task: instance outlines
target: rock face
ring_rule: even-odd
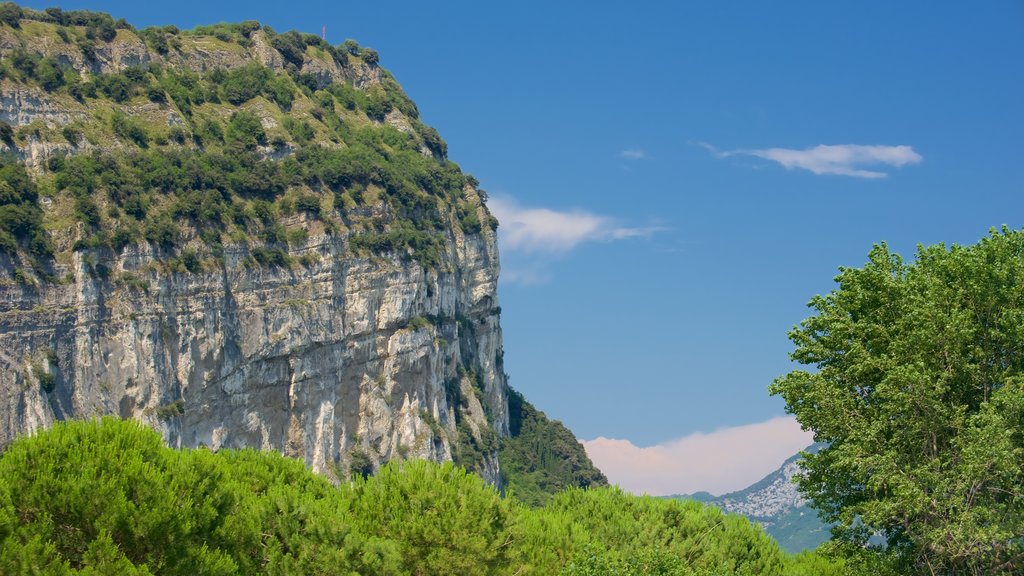
[[[800,454],[788,459],[781,467],[758,482],[742,490],[718,496],[702,493],[684,497],[715,505],[727,512],[741,514],[763,527],[767,533],[777,540],[782,548],[793,554],[814,548],[829,539],[829,527],[819,519],[817,513],[799,493],[793,477],[799,472]],[[805,451],[813,453],[820,449],[822,445],[814,444]]]
[[[494,483],[501,483],[496,446],[487,440],[509,434],[507,385],[502,366],[502,340],[496,291],[499,263],[493,226],[464,230],[450,211],[436,262],[425,267],[401,251],[368,253],[351,249],[351,229],[341,226],[328,234],[320,224],[286,223],[310,231],[300,242],[288,243],[287,254],[303,264],[277,267],[253,265],[253,238],[224,244],[221,253],[190,272],[166,265],[172,254],[148,242],[136,242],[120,250],[72,245],[79,234],[49,226],[57,254],[46,279],[21,269],[26,257],[0,253],[0,449],[17,436],[47,427],[58,420],[113,414],[138,419],[158,429],[172,447],[247,447],[274,450],[302,459],[316,471],[344,479],[354,466],[375,466],[394,458],[458,459],[460,444],[478,443],[470,467]],[[150,50],[138,37],[120,29],[114,41],[96,44],[94,57],[86,60],[79,49],[45,34],[0,27],[0,55],[23,49],[44,54],[85,77],[157,64],[200,71],[237,68],[255,62],[281,72],[285,62],[260,30],[253,34],[248,48],[191,36],[164,57]],[[88,105],[8,78],[0,81],[0,120],[14,128],[21,141],[0,146],[40,175],[49,156],[125,149],[124,142],[96,140],[66,143],[60,128],[73,121],[88,129],[93,121]],[[340,65],[334,60],[309,57],[299,71],[322,85],[342,81],[357,89],[378,86],[385,73],[371,63]],[[134,118],[149,116],[153,127],[182,125],[182,115],[165,102],[121,105],[119,111]],[[467,183],[459,200],[461,211],[485,222],[490,217],[476,189]],[[66,217],[51,197],[40,197],[44,221]],[[285,141],[273,154],[262,150],[272,161],[292,153],[294,144]],[[380,204],[351,210],[378,216],[388,211]],[[395,111],[387,119],[403,128],[411,125]],[[257,98],[247,104],[253,111],[270,105]]]
[[[363,451],[377,462],[396,457],[451,459],[460,397],[467,406],[466,415],[473,428],[493,427],[498,434],[508,434],[506,381],[499,363],[502,343],[495,290],[499,266],[493,234],[489,231],[469,236],[453,234],[439,273],[396,258],[354,258],[344,248],[344,240],[324,236],[310,240],[308,251],[321,257],[313,266],[291,269],[250,268],[243,263],[241,251],[227,248],[222,269],[195,273],[157,273],[154,253],[132,248],[118,255],[77,251],[64,284],[30,286],[8,283],[0,286],[0,444],[63,419],[113,414],[142,420],[161,430],[171,446],[252,447],[277,450],[303,459],[315,470],[326,473],[346,464],[353,450]],[[485,476],[497,480],[497,460],[490,458]]]

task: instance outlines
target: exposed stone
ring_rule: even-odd
[[[171,446],[256,447],[300,456],[316,471],[329,473],[359,447],[376,462],[407,455],[438,460],[451,459],[457,408],[446,394],[445,382],[458,377],[459,365],[480,374],[491,424],[470,390],[469,407],[461,412],[475,432],[492,424],[500,435],[508,432],[505,378],[493,363],[502,343],[494,295],[498,266],[492,233],[453,240],[438,272],[395,258],[357,258],[346,252],[343,239],[311,238],[309,249],[322,256],[313,266],[290,269],[246,268],[246,249],[227,247],[224,266],[209,265],[203,273],[162,275],[153,271],[154,252],[137,246],[117,256],[101,252],[75,253],[70,284],[26,286],[8,282],[0,287],[0,444],[63,419],[113,414],[139,419],[162,431]],[[45,392],[33,370],[44,364],[56,383],[52,392]],[[106,281],[89,272],[101,264],[113,271]],[[424,327],[409,325],[416,316],[435,319]],[[499,478],[495,459],[487,476],[494,482]],[[472,323],[470,335],[459,321]]]

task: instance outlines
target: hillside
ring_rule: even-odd
[[[112,414],[145,422],[174,447],[256,447],[300,458],[312,469],[338,479],[370,473],[391,459],[452,460],[500,484],[499,439],[509,435],[508,390],[502,362],[496,222],[477,181],[448,158],[445,144],[371,50],[351,41],[334,47],[316,35],[276,31],[253,21],[180,30],[170,25],[140,30],[102,13],[53,9],[39,12],[4,3],[0,13],[0,445],[63,420]]]
[[[538,506],[545,504],[552,496],[570,487],[595,488],[608,485],[608,481],[602,472],[595,467],[574,435],[561,422],[549,420],[544,413],[538,410],[516,391],[510,389],[509,404],[510,435],[502,440],[499,455],[505,487],[519,500],[529,505]]]
[[[799,494],[793,479],[798,470],[801,455],[797,454],[787,460],[776,470],[745,489],[717,496],[704,492],[689,495],[671,496],[677,499],[690,499],[716,506],[726,512],[740,514],[763,527],[766,532],[775,539],[784,550],[793,553],[814,549],[830,538],[829,527],[818,518],[817,512]],[[805,452],[816,453],[822,446],[816,444],[809,447]]]

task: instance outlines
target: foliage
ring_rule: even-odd
[[[345,494],[333,488],[326,480],[307,471],[302,464],[274,454],[249,451],[212,453],[205,450],[183,452],[165,448],[157,434],[133,422],[108,418],[101,421],[60,423],[40,435],[20,439],[8,447],[0,460],[0,573],[22,573],[26,565],[47,573],[79,574],[148,573],[177,574],[297,573],[369,573],[394,574],[397,561],[392,545],[355,532],[345,510]]]
[[[381,82],[361,89],[348,82],[331,82],[302,70],[305,60],[329,54],[338,65],[347,66],[350,53],[375,63],[376,53],[353,44],[333,47],[314,35],[292,32],[277,34],[263,26],[267,38],[287,59],[284,73],[253,62],[227,70],[213,68],[201,74],[170,63],[126,68],[117,73],[79,74],[23,41],[0,65],[6,78],[70,96],[94,112],[60,129],[37,125],[15,129],[0,123],[0,139],[13,148],[17,138],[31,137],[71,146],[72,155],[48,158],[44,177],[56,192],[48,195],[55,215],[69,214],[87,226],[68,229],[54,224],[52,233],[78,236],[57,245],[79,248],[121,248],[145,240],[163,247],[168,257],[188,239],[200,237],[210,246],[219,244],[221,234],[276,243],[300,237],[307,226],[305,219],[275,233],[275,221],[253,217],[252,202],[258,200],[281,206],[280,215],[301,211],[320,221],[326,233],[350,231],[351,247],[359,253],[387,253],[431,267],[439,265],[453,222],[459,222],[468,234],[484,230],[478,206],[464,199],[465,178],[457,164],[444,159],[445,145],[436,131],[420,122],[417,109],[388,71],[380,70]],[[8,14],[11,26],[25,19],[48,23],[64,42],[76,44],[88,60],[122,28],[139,36],[153,49],[166,55],[194,37],[210,36],[246,46],[259,23],[219,24],[182,32],[173,26],[155,27],[136,32],[126,23],[100,13],[54,9],[35,11],[4,4],[0,14]],[[0,229],[0,251],[15,255],[20,245],[42,262],[50,258],[50,235],[38,225],[41,212],[35,200],[0,208],[7,230]],[[414,131],[403,132],[379,120],[395,109],[408,117]],[[288,255],[269,245],[253,257],[258,261],[282,266]],[[153,107],[182,118],[169,126],[153,117]],[[277,106],[254,103],[263,97]],[[433,157],[422,155],[424,147],[435,152]]]
[[[15,254],[20,246],[27,246],[31,254],[38,258],[48,258],[52,253],[49,240],[42,226],[42,211],[37,204],[38,192],[36,185],[25,169],[23,165],[0,157],[0,251],[11,255]]]
[[[250,112],[243,109],[232,114],[225,133],[226,143],[236,146],[246,150],[254,150],[256,146],[266,144],[266,135],[259,117]]]
[[[501,463],[502,476],[507,489],[519,500],[531,506],[542,506],[553,495],[568,487],[580,488],[606,486],[608,480],[593,464],[571,431],[557,421],[550,420],[541,412],[535,409],[519,392],[510,389],[508,405],[510,436],[502,439],[498,456]]]
[[[518,563],[523,565],[527,573],[577,575],[615,574],[633,576],[656,574],[685,576],[711,574],[762,575],[768,576],[785,574],[785,557],[774,542],[744,518],[721,513],[718,509],[693,502],[629,496],[617,488],[584,489],[571,487],[555,496],[545,506],[522,515]]]
[[[513,518],[509,502],[502,500],[497,491],[481,479],[450,463],[436,464],[424,461],[409,461],[402,463],[388,463],[371,478],[356,478],[353,488],[353,500],[350,510],[358,521],[358,527],[366,533],[399,542],[403,571],[414,574],[492,574],[510,565],[510,547]]]
[[[20,28],[20,20],[24,15],[21,7],[11,2],[0,3],[0,22],[14,28]]]
[[[742,518],[694,503],[630,496],[617,489],[570,489],[557,495],[543,508],[530,508],[501,495],[481,479],[452,464],[415,461],[386,463],[374,476],[358,474],[352,482],[334,486],[299,463],[278,454],[243,450],[174,450],[164,446],[158,434],[136,422],[107,418],[102,420],[61,422],[37,435],[16,439],[0,457],[0,573],[111,574],[518,574],[707,576],[721,574],[783,576],[858,574],[887,576],[891,573],[861,558],[834,560],[835,551],[785,558],[769,538]],[[838,571],[860,566],[861,572]]]
[[[1002,229],[972,246],[920,246],[915,262],[908,264],[882,244],[873,249],[864,268],[843,268],[836,280],[839,286],[828,295],[815,297],[810,304],[816,313],[791,331],[794,360],[817,368],[817,372],[795,371],[773,382],[771,392],[783,396],[791,413],[829,447],[805,459],[801,491],[813,500],[827,521],[840,523],[833,536],[861,547],[873,533],[880,533],[888,543],[885,552],[906,570],[924,574],[1018,574],[1024,567],[1024,390],[1024,232]]]

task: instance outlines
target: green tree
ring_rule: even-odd
[[[0,22],[8,25],[14,28],[20,28],[20,20],[24,15],[22,8],[11,2],[0,3]]]
[[[402,463],[388,463],[371,478],[356,477],[353,491],[352,516],[359,519],[361,532],[399,542],[404,571],[414,574],[496,574],[510,567],[511,527],[514,521],[509,503],[503,500],[495,489],[480,478],[449,462],[441,464],[415,460]]]
[[[839,286],[826,296],[815,296],[808,305],[817,312],[790,332],[794,360],[818,368],[815,372],[798,370],[776,380],[769,391],[786,399],[787,409],[828,448],[806,457],[800,487],[828,521],[838,523],[833,537],[862,547],[870,536],[878,533],[888,541],[884,554],[899,562],[903,570],[925,574],[1019,574],[1024,568],[1024,373],[1024,232],[1002,229],[972,246],[919,246],[916,262],[908,264],[884,245],[874,247],[864,268],[842,268],[836,280]]]
[[[226,132],[226,139],[228,143],[249,150],[253,149],[258,145],[266,144],[266,136],[260,119],[252,112],[242,110],[232,114]]]

